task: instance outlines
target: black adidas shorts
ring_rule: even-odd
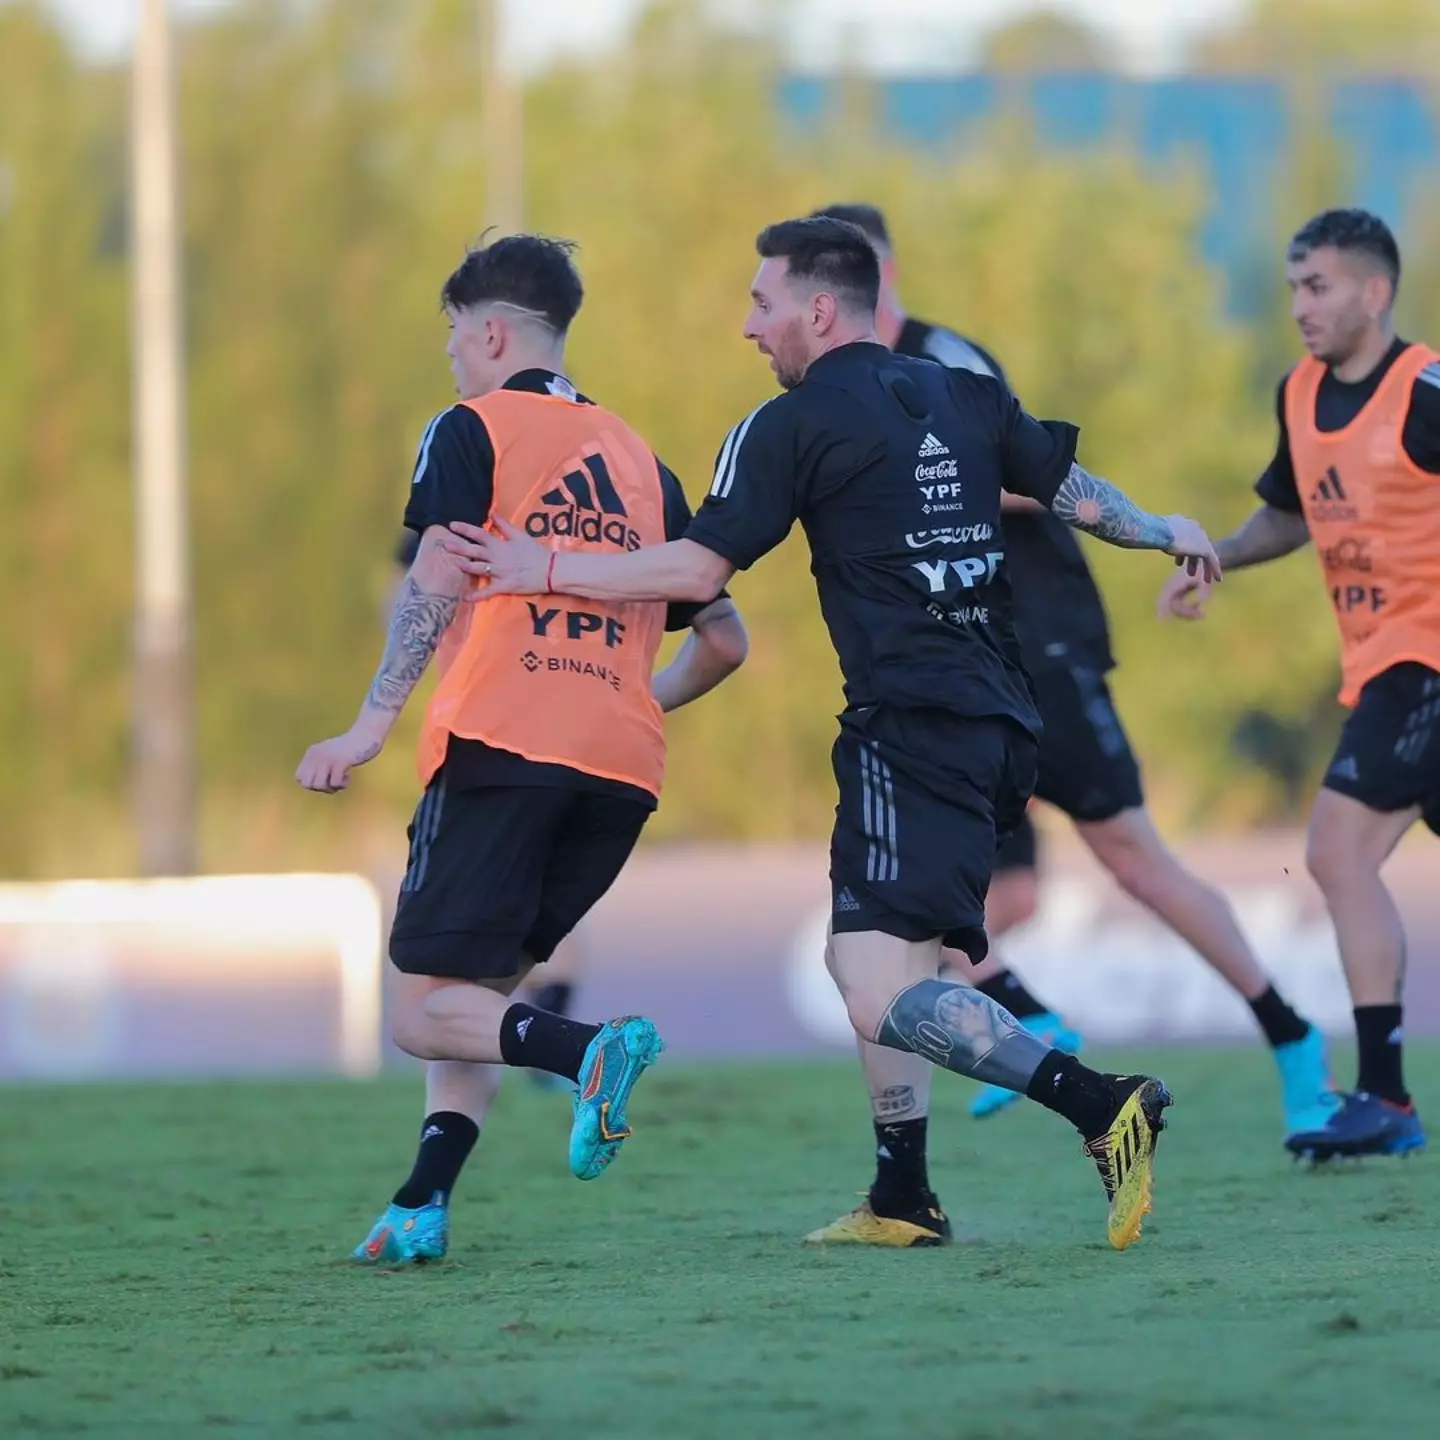
[[[1115,708],[1103,670],[1081,666],[1057,667],[1039,667],[1030,677],[1044,728],[1041,736],[1036,796],[1078,822],[1101,822],[1144,803],[1140,769]]]
[[[994,864],[994,873],[1036,870],[1038,863],[1038,833],[1027,813],[1008,836],[1001,841]]]
[[[516,975],[523,957],[543,963],[614,883],[630,855],[653,809],[638,800],[566,788],[491,786],[459,789],[447,786],[443,767],[423,795],[409,830],[410,857],[390,938],[390,959],[403,972],[479,981]]]
[[[1363,687],[1357,705],[1346,720],[1335,756],[1323,780],[1323,787],[1348,796],[1378,812],[1391,813],[1419,805],[1428,828],[1440,835],[1440,671],[1409,661],[1382,672]]]
[[[1044,727],[1040,743],[1036,796],[1078,822],[1102,822],[1145,803],[1140,768],[1114,706],[1103,671],[1097,668],[1046,666],[1031,673],[1032,685]],[[995,863],[995,872],[1036,869],[1038,858],[1038,834],[1027,816],[1002,844]]]
[[[1036,741],[1016,722],[999,718],[971,719],[943,711],[878,706],[843,717],[832,757],[839,794],[831,846],[832,925],[837,934],[875,930],[913,941],[940,937],[978,963],[989,948],[984,929],[985,901],[999,841],[1020,822],[1036,777]]]

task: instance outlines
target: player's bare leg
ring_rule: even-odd
[[[1246,1000],[1254,1002],[1270,988],[1270,981],[1240,929],[1233,910],[1224,896],[1185,867],[1161,838],[1145,808],[1128,809],[1102,822],[1076,822],[1076,831],[1120,886],[1189,944]]]
[[[1185,867],[1159,834],[1145,808],[1135,806],[1103,821],[1076,822],[1076,831],[1120,886],[1192,947],[1247,1002],[1274,1053],[1281,1078],[1285,1135],[1306,1134],[1324,1125],[1338,1106],[1328,1068],[1323,1035],[1289,1006],[1261,966],[1224,895]],[[1012,1008],[1022,1023],[1052,1028],[1043,1032],[1062,1048],[1073,1048],[1062,1042],[1079,1037],[1059,1029],[1059,1018],[992,959],[976,970],[973,982]],[[1003,1093],[992,1089],[982,1093],[971,1110],[979,1115],[993,1113],[1006,1103]]]
[[[1060,1015],[1032,993],[1023,980],[993,952],[978,965],[971,965],[963,953],[946,949],[942,973],[978,989],[1003,1006],[1028,1030],[1050,1046],[1075,1055],[1082,1047],[1081,1037],[1066,1025]],[[985,902],[986,930],[992,941],[1034,918],[1038,908],[1038,875],[1034,864],[1011,864],[995,872]],[[1022,1097],[1001,1087],[987,1084],[978,1091],[968,1108],[975,1119],[988,1118],[1015,1103]]]
[[[1403,996],[1406,944],[1402,917],[1380,873],[1383,865],[1420,813],[1418,808],[1389,813],[1377,811],[1348,796],[1322,788],[1313,811],[1307,843],[1307,866],[1320,888],[1335,927],[1337,941],[1354,1008],[1360,1062],[1356,1089],[1326,1127],[1292,1136],[1286,1144],[1294,1153],[1320,1160],[1346,1155],[1407,1153],[1424,1145],[1425,1135],[1405,1087],[1403,1075]]]
[[[413,1169],[351,1258],[366,1264],[422,1263],[443,1258],[448,1247],[450,1198],[499,1091],[504,1066],[477,1060],[429,1058],[426,1063],[425,1110]],[[392,970],[392,998],[396,1009],[396,1041],[405,1049],[419,1041],[421,1021],[415,1012],[422,1011],[431,988],[439,983],[428,977],[409,976]],[[512,976],[468,988],[486,991],[486,1004],[499,1004],[502,1016],[510,995],[523,979],[524,970]]]
[[[1071,1121],[1085,1139],[1087,1151],[1096,1162],[1110,1203],[1109,1237],[1115,1248],[1125,1248],[1137,1238],[1150,1202],[1154,1147],[1171,1097],[1161,1082],[1146,1077],[1105,1075],[1088,1069],[1074,1057],[1048,1047],[1022,1028],[1004,1008],[973,988],[938,978],[940,941],[911,942],[873,931],[833,935],[826,958],[857,1034],[885,1047],[924,1057],[936,1066],[1020,1092]]]
[[[951,1234],[949,1222],[929,1184],[927,1165],[927,1128],[933,1065],[918,1055],[879,1046],[857,1035],[857,1048],[869,1091],[875,1140],[876,1176],[861,1205],[806,1237],[807,1244],[856,1243],[895,1247],[932,1246],[947,1243]]]

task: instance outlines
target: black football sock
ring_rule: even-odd
[[[1069,1120],[1087,1140],[1093,1139],[1105,1131],[1116,1114],[1116,1091],[1111,1076],[1087,1068],[1074,1057],[1052,1049],[1040,1063],[1029,1083],[1026,1093],[1029,1098]]]
[[[427,1116],[423,1124],[416,1161],[410,1176],[393,1197],[393,1204],[413,1209],[432,1203],[445,1204],[478,1138],[479,1129],[474,1120],[457,1112],[442,1111]]]
[[[1018,976],[1007,970],[1003,970],[974,986],[982,993],[1005,1008],[1018,1020],[1053,1012],[1030,993]]]
[[[1258,998],[1247,1001],[1270,1046],[1276,1047],[1304,1039],[1311,1027],[1302,1017],[1298,1015],[1280,995],[1272,984]]]
[[[1404,1086],[1402,1062],[1403,1048],[1403,1008],[1399,1005],[1358,1006],[1354,1010],[1359,1057],[1357,1089],[1400,1105],[1409,1105],[1410,1097]]]
[[[568,982],[546,983],[536,988],[529,1000],[536,1008],[563,1017],[569,1017],[574,987]]]
[[[869,1193],[872,1209],[880,1216],[901,1217],[924,1206],[930,1197],[927,1169],[927,1116],[900,1121],[873,1121],[876,1144],[876,1176]]]
[[[505,1012],[501,1022],[500,1043],[503,1062],[508,1066],[543,1070],[576,1082],[587,1048],[602,1027],[576,1021],[521,1003],[515,1003]]]

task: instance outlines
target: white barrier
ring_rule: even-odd
[[[381,903],[375,887],[361,876],[294,874],[0,885],[0,1078],[110,1078],[128,1076],[336,1071],[356,1077],[375,1073],[381,1063]]]

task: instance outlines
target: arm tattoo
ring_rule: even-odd
[[[1173,534],[1167,521],[1142,509],[1120,490],[1106,481],[1090,474],[1078,464],[1072,464],[1069,473],[1057,492],[1051,508],[1057,516],[1071,526],[1119,547],[1163,550],[1173,543]]]
[[[399,713],[424,672],[459,604],[457,597],[423,591],[411,575],[407,575],[401,586],[390,624],[384,653],[367,698],[367,704],[381,711]]]
[[[914,1088],[908,1085],[887,1087],[872,1095],[873,1108],[876,1119],[891,1121],[903,1120],[912,1116],[918,1109]]]
[[[1047,1056],[1049,1047],[1021,1027],[1008,1011],[973,988],[930,978],[916,983],[896,996],[877,1031],[874,1043],[919,1054],[938,1066],[1023,1094],[1041,1061]]]
[[[1236,532],[1215,544],[1217,556],[1224,570],[1234,570],[1266,562],[1284,556],[1304,546],[1309,540],[1308,525],[1303,514],[1292,513],[1266,504],[1255,511]]]

